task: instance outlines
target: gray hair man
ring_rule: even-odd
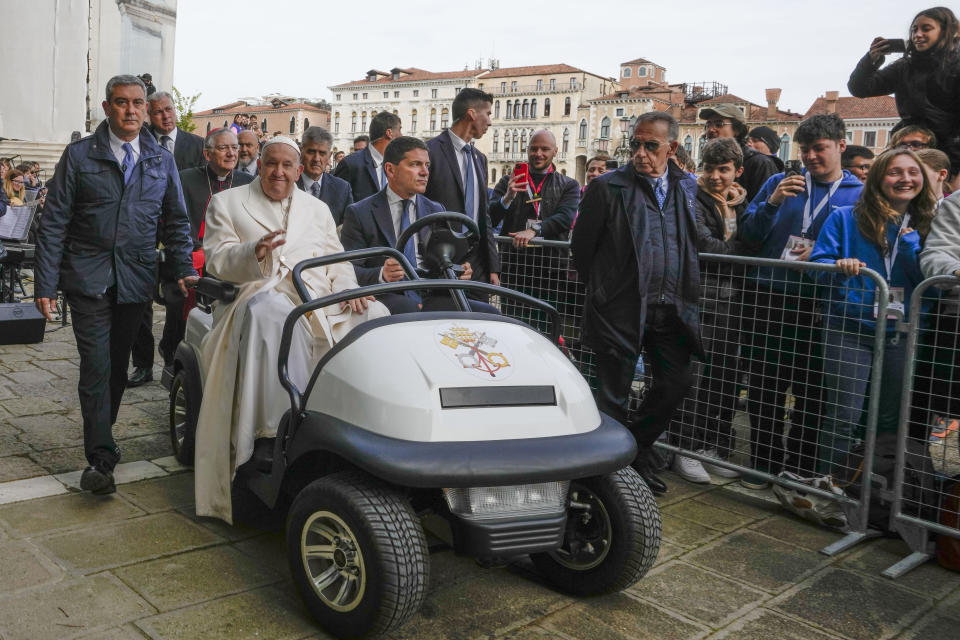
[[[342,223],[346,208],[354,202],[352,190],[348,182],[333,175],[328,172],[330,164],[333,139],[328,130],[318,126],[311,126],[304,132],[301,143],[303,171],[297,182],[298,187],[326,203],[329,207],[335,223],[339,227]]]
[[[255,131],[243,129],[237,135],[239,148],[238,169],[239,170],[251,176],[256,176],[258,169],[258,161],[260,153],[260,141],[258,136]]]
[[[177,125],[177,114],[171,94],[165,91],[157,91],[148,96],[148,112],[150,119],[150,128],[159,141],[162,147],[174,154],[174,158],[179,171],[189,168],[202,165],[204,161],[202,152],[203,146],[203,138],[181,129]]]

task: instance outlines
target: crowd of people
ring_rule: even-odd
[[[452,103],[452,126],[427,142],[403,134],[399,116],[378,112],[349,154],[332,152],[333,137],[322,127],[309,127],[299,141],[259,131],[257,120],[238,113],[231,125],[200,137],[178,128],[173,98],[141,76],[114,76],[106,87],[105,120],[92,135],[68,146],[45,192],[37,165],[0,162],[0,209],[25,202],[31,189],[44,201],[37,239],[35,294],[38,308],[50,318],[59,291],[70,304],[81,363],[79,392],[88,465],[81,487],[101,494],[114,490],[113,470],[121,455],[112,433],[124,388],[151,382],[154,356],[152,299],[167,307],[159,354],[168,365],[183,337],[195,279],[203,272],[241,285],[240,294],[203,345],[216,393],[205,393],[197,441],[197,512],[230,520],[229,477],[251,455],[254,439],[273,436],[285,399],[272,368],[265,378],[260,363],[276,359],[276,328],[299,299],[291,285],[291,269],[303,257],[392,244],[415,219],[436,211],[460,211],[476,222],[482,239],[461,266],[462,278],[510,287],[546,276],[533,251],[513,272],[502,265],[495,234],[508,235],[517,251],[543,240],[569,240],[573,265],[586,293],[581,340],[595,353],[597,405],[630,428],[640,449],[633,466],[655,494],[668,491],[658,474],[665,464],[653,445],[669,427],[672,442],[700,457],[674,456],[672,470],[693,483],[740,475],[727,464],[736,439],[732,425],[740,388],[745,384],[752,472],[740,481],[759,490],[781,472],[804,478],[835,473],[854,449],[866,394],[881,394],[877,432],[896,432],[906,353],[895,320],[875,317],[874,287],[860,272],[865,267],[885,276],[891,295],[888,307],[907,315],[913,289],[928,275],[960,274],[960,199],[949,194],[960,185],[960,34],[954,13],[943,7],[922,11],[913,19],[903,58],[882,66],[895,41],[877,38],[851,75],[849,89],[857,97],[894,93],[902,118],[883,153],[848,144],[844,121],[835,114],[810,116],[795,133],[802,168],[778,159],[779,136],[767,126],[748,128],[741,110],[731,104],[710,104],[699,111],[707,139],[698,166],[678,146],[678,122],[664,110],[639,114],[630,143],[632,158],[623,167],[602,154],[587,160],[584,186],[555,170],[556,139],[547,129],[534,133],[527,149],[528,171],[508,173],[488,189],[486,159],[473,145],[490,127],[493,96],[479,89],[464,88]],[[305,382],[318,358],[358,323],[381,315],[451,308],[448,296],[399,294],[357,299],[315,315],[295,338],[306,358],[291,364],[292,378]],[[381,257],[312,271],[308,284],[315,296],[406,277],[400,261]],[[705,271],[701,253],[783,260],[774,268],[747,268],[728,263]],[[868,391],[876,322],[886,323],[882,388]],[[642,351],[653,380],[635,414],[628,414],[630,391]],[[401,250],[411,264],[422,265],[421,238],[415,234]],[[834,264],[838,269],[808,274],[786,262]],[[473,310],[498,313],[484,296],[471,297]],[[236,349],[238,334],[264,336]],[[938,415],[960,415],[947,400]]]

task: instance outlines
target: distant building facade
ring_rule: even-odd
[[[269,96],[262,98],[249,98],[194,113],[193,120],[196,127],[194,132],[201,136],[213,129],[230,126],[237,114],[245,114],[256,120],[264,134],[270,135],[278,131],[299,141],[305,129],[311,126],[319,126],[330,129],[331,119],[330,105],[323,101],[310,101],[306,99],[289,96]]]
[[[817,98],[804,115],[804,118],[817,114],[835,113],[844,119],[848,143],[867,147],[876,154],[880,152],[888,145],[891,129],[901,120],[896,108],[895,99],[891,96],[881,96],[868,98],[840,97],[838,91],[827,91],[824,95]]]

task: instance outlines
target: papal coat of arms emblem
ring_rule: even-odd
[[[436,334],[438,344],[443,352],[462,369],[474,375],[489,380],[502,380],[512,372],[513,367],[503,349],[498,349],[498,340],[484,330],[453,324],[440,327]]]

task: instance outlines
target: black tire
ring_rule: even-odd
[[[658,557],[661,535],[661,519],[659,510],[652,493],[633,468],[627,467],[610,474],[571,482],[567,527],[563,546],[560,550],[530,555],[533,563],[546,580],[561,590],[577,595],[590,595],[615,592],[629,587],[645,575]]]
[[[195,439],[201,400],[201,393],[199,379],[189,374],[188,369],[184,368],[177,372],[171,384],[169,400],[169,429],[174,455],[179,462],[186,466],[193,466],[194,461]]]
[[[406,499],[392,488],[361,472],[345,471],[315,481],[303,489],[296,498],[288,516],[286,537],[289,563],[295,583],[306,606],[326,631],[338,637],[376,636],[396,629],[418,610],[425,598],[429,574],[426,538],[417,517]],[[304,555],[303,549],[309,546],[326,548],[310,560]],[[317,582],[327,582],[318,591]]]

